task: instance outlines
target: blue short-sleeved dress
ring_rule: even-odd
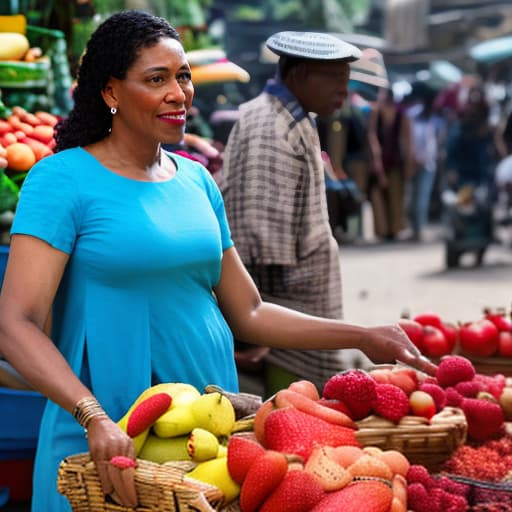
[[[69,254],[70,258],[57,294],[53,310],[52,338],[73,369],[90,388],[111,417],[118,420],[143,390],[159,382],[187,382],[202,390],[206,384],[214,383],[232,391],[238,390],[232,334],[216,302],[212,289],[220,279],[222,254],[232,243],[220,192],[207,170],[195,162],[177,155],[165,156],[175,160],[177,171],[173,179],[163,182],[146,182],[129,179],[109,171],[84,149],[76,147],[45,158],[35,165],[25,180],[11,233],[32,235]],[[32,512],[57,512],[70,510],[67,500],[56,492],[57,469],[60,462],[66,456],[88,450],[83,431],[68,412],[49,401],[43,416],[36,459]]]

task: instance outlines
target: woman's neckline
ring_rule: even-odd
[[[112,175],[120,178],[127,181],[137,183],[160,184],[172,182],[176,177],[179,171],[179,167],[176,159],[172,157],[170,153],[162,149],[162,153],[163,157],[171,160],[175,166],[175,170],[174,174],[167,179],[157,180],[143,179],[139,179],[131,177],[126,176],[106,166],[94,155],[89,151],[82,146],[78,146],[78,149],[88,155],[92,159],[93,159],[100,168],[106,172]]]

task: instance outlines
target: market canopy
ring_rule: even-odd
[[[469,54],[475,61],[486,64],[492,64],[507,59],[512,58],[512,35],[496,38],[478,43],[473,46],[469,49]]]

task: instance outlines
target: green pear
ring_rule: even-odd
[[[191,405],[184,405],[172,407],[165,413],[157,419],[153,426],[153,431],[157,436],[165,438],[173,437],[190,434],[193,429],[198,426],[198,422],[194,415],[193,416]]]
[[[171,461],[191,460],[187,450],[188,435],[179,436],[171,438],[162,438],[153,434],[149,434],[139,454],[139,458],[161,464]]]
[[[200,462],[211,459],[216,457],[219,447],[219,442],[216,436],[207,430],[200,428],[194,428],[190,434],[188,439],[187,446],[188,453],[191,459],[196,462]]]
[[[223,506],[233,501],[239,496],[240,490],[240,485],[235,482],[230,476],[227,465],[227,457],[221,457],[208,460],[200,463],[191,471],[185,475],[185,479],[188,478],[213,485],[220,489],[224,495],[224,499]]]
[[[219,392],[201,394],[190,406],[192,414],[196,420],[197,426],[209,431],[217,437],[224,436],[228,436],[231,432],[235,424],[235,410],[230,400]]]

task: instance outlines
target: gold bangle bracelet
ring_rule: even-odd
[[[94,397],[91,396],[80,399],[77,403],[73,411],[73,416],[78,423],[86,430],[91,419],[95,417],[102,416],[106,417],[107,415],[98,402]]]

